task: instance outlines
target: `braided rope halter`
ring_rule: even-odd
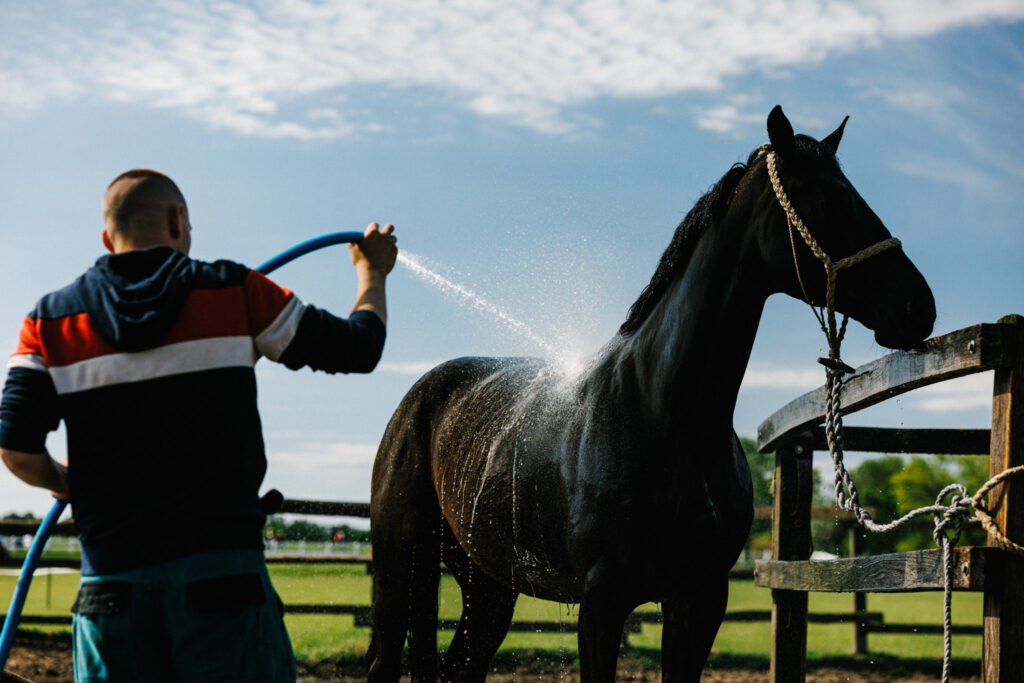
[[[901,247],[901,242],[893,237],[880,241],[838,261],[833,261],[812,236],[790,202],[779,178],[776,155],[769,143],[761,146],[758,154],[765,159],[770,180],[777,199],[785,214],[797,278],[805,301],[811,308],[828,340],[830,357],[818,360],[826,367],[825,433],[835,472],[834,488],[837,506],[852,513],[863,528],[876,532],[887,532],[899,528],[918,516],[931,513],[935,518],[934,540],[943,550],[944,576],[944,651],[942,681],[948,683],[951,660],[951,602],[953,579],[952,547],[958,542],[964,524],[981,520],[987,529],[994,524],[981,504],[980,498],[997,482],[989,481],[972,499],[965,486],[958,484],[947,485],[938,495],[934,505],[916,509],[889,523],[878,524],[859,502],[857,489],[845,466],[843,458],[841,392],[844,375],[855,371],[840,360],[840,347],[847,328],[848,316],[844,315],[841,324],[836,323],[836,286],[839,272],[895,247]],[[794,231],[798,233],[816,258],[823,264],[826,274],[826,300],[824,314],[813,305],[800,273]],[[972,504],[982,513],[975,520],[971,514]],[[950,493],[954,494],[949,505],[941,503]]]

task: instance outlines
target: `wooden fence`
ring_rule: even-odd
[[[862,606],[855,605],[851,612],[809,613],[806,620],[813,623],[847,623],[851,625],[854,643],[862,642],[866,652],[866,633],[880,631],[914,632],[896,625],[886,624],[881,612],[869,612]],[[369,518],[369,503],[295,500],[285,500],[278,512],[324,516]],[[372,561],[370,555],[267,553],[267,564],[317,564],[360,565],[372,576]],[[287,614],[351,614],[357,627],[370,627],[372,623],[372,608],[366,604],[285,604]],[[853,517],[829,507],[815,507],[810,510],[811,519],[844,525],[850,532],[852,538],[860,535],[855,532],[856,523]],[[521,632],[571,632],[576,629],[574,623],[539,621],[514,621],[510,630]],[[771,621],[771,610],[735,610],[726,612],[725,620],[732,622],[756,622]],[[624,634],[640,632],[643,623],[661,623],[661,612],[635,612],[627,621]],[[0,535],[33,535],[39,522],[22,522],[0,521]],[[71,616],[22,615],[21,624],[70,625]],[[80,568],[78,559],[56,559],[43,557],[40,568]],[[738,580],[754,580],[754,570],[747,566],[732,569],[730,578]],[[53,536],[72,536],[77,535],[72,521],[65,521],[57,525]],[[757,506],[755,510],[755,520],[768,520],[772,518],[772,506]],[[444,630],[455,630],[456,622],[452,620],[441,620],[438,627]],[[0,562],[0,567],[20,567],[20,561],[11,559]],[[918,626],[919,632],[932,632],[939,626]]]
[[[776,682],[804,682],[805,675],[808,591],[853,591],[855,614],[866,614],[862,596],[868,592],[943,591],[942,551],[937,549],[817,562],[808,561],[811,550],[812,453],[827,449],[820,425],[824,418],[824,387],[790,402],[759,427],[758,445],[761,452],[775,452],[772,560],[756,564],[755,583],[772,589],[771,681]],[[981,371],[994,370],[992,426],[990,430],[916,429],[844,429],[846,450],[897,453],[947,453],[989,455],[990,477],[1024,463],[1024,318],[1014,315],[993,324],[980,324],[928,340],[921,349],[893,353],[858,368],[842,387],[843,414],[848,414],[916,388]],[[1024,665],[1024,559],[1002,549],[990,537],[989,546],[955,548],[954,590],[984,591],[983,649],[982,670],[985,683],[1022,680]],[[994,488],[987,498],[1000,528],[1011,541],[1024,545],[1024,481],[1012,478]],[[866,618],[862,638],[871,630],[902,631],[908,626],[890,625],[877,629]]]

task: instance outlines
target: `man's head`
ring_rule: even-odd
[[[160,245],[171,246],[187,255],[191,244],[191,231],[185,199],[176,184],[164,174],[149,169],[135,169],[120,175],[109,185],[102,202],[102,210],[105,226],[103,233],[103,243],[109,251],[116,253]]]

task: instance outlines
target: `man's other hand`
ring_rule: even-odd
[[[391,272],[395,264],[398,252],[393,224],[387,224],[383,229],[379,229],[379,224],[375,222],[368,226],[361,241],[349,244],[349,250],[354,264],[357,268],[365,267],[386,275]]]

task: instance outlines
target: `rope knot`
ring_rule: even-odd
[[[942,547],[946,541],[954,547],[959,541],[964,525],[973,521],[973,505],[971,497],[966,487],[961,484],[951,484],[943,489],[936,497],[933,514],[935,522],[933,538],[938,546]],[[944,506],[943,499],[952,492],[955,492],[949,504]],[[948,533],[952,533],[952,538],[949,537]]]

